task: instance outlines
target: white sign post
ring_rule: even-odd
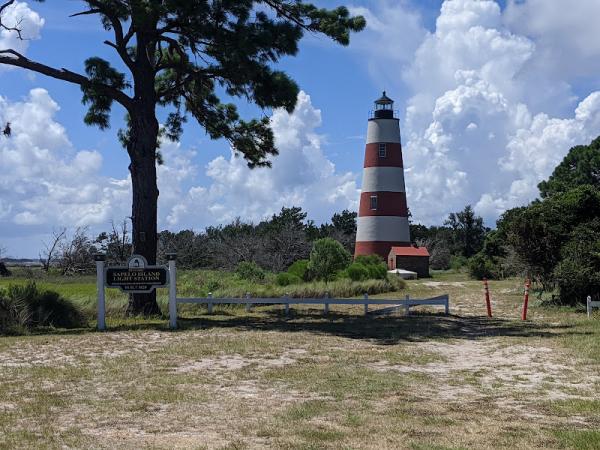
[[[95,254],[94,257],[96,263],[97,275],[97,295],[98,299],[97,312],[97,326],[98,330],[102,331],[106,329],[105,320],[105,278],[104,271],[105,259],[105,255],[101,254]]]
[[[169,301],[168,305],[169,313],[169,324],[171,329],[177,329],[177,312],[176,289],[176,263],[177,253],[171,253],[167,255],[168,259],[169,279]]]

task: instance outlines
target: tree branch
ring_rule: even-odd
[[[57,79],[65,81],[82,86],[90,86],[92,85],[106,95],[119,103],[129,111],[133,111],[133,100],[123,92],[108,85],[92,83],[88,78],[82,75],[63,68],[57,69],[29,59],[17,52],[11,49],[0,50],[0,64],[4,64],[22,68],[29,70]]]

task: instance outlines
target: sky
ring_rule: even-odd
[[[235,157],[226,141],[211,141],[203,130],[190,120],[180,143],[163,143],[164,165],[159,167],[159,229],[200,231],[207,226],[227,223],[236,218],[257,222],[287,207],[300,206],[319,224],[343,209],[358,209],[367,120],[374,101],[385,89],[400,117],[408,204],[415,222],[440,225],[449,213],[471,204],[491,228],[504,210],[526,204],[538,196],[537,184],[548,177],[572,146],[587,143],[600,134],[600,31],[595,22],[600,13],[598,0],[369,0],[339,0],[353,12],[367,18],[367,29],[352,36],[350,46],[344,48],[319,35],[306,35],[297,56],[283,59],[280,64],[302,87],[294,113],[273,110],[271,121],[280,155],[272,159],[272,169],[248,169],[243,159]],[[88,227],[91,236],[130,216],[131,194],[127,155],[115,138],[125,112],[115,105],[109,131],[85,126],[79,87],[19,69],[0,66],[0,123],[10,122],[13,133],[9,140],[0,134],[0,245],[8,256],[36,258],[53,231],[63,227]],[[13,48],[42,63],[82,72],[83,60],[94,55],[116,62],[112,49],[101,43],[110,37],[95,17],[68,17],[81,9],[81,1],[57,0],[42,3],[17,1],[2,20],[21,20],[27,40],[18,42],[12,34],[0,31],[0,49]],[[242,114],[248,119],[263,112],[238,100]],[[320,6],[331,7],[339,2],[319,1]]]

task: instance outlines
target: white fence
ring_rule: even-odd
[[[248,294],[243,298],[213,298],[210,293],[208,297],[198,298],[178,298],[176,291],[176,267],[175,260],[169,260],[169,267],[170,282],[169,287],[169,311],[170,327],[174,329],[177,325],[177,305],[185,303],[192,304],[205,304],[210,315],[213,311],[213,306],[221,304],[232,304],[245,305],[247,312],[254,305],[268,305],[283,304],[285,308],[285,313],[289,314],[291,305],[323,305],[324,314],[329,313],[329,305],[363,305],[365,315],[369,313],[369,305],[389,305],[388,311],[403,308],[406,314],[410,314],[410,307],[423,305],[438,306],[444,306],[445,314],[449,314],[449,296],[445,295],[427,299],[411,299],[408,295],[403,299],[379,299],[369,298],[368,294],[364,294],[363,299],[338,299],[327,296],[320,298],[293,298],[286,296],[279,298],[253,298]]]

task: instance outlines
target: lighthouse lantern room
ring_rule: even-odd
[[[412,269],[412,259],[413,254],[410,236],[400,134],[399,119],[394,115],[393,100],[388,97],[384,91],[382,96],[375,101],[374,112],[368,122],[362,185],[357,223],[357,234],[355,250],[355,256],[377,254],[387,261],[391,269]],[[396,256],[402,256],[402,267],[396,267]],[[407,255],[403,255],[402,247],[406,248]],[[389,260],[391,255],[394,261],[393,267]],[[394,255],[389,254],[394,246]],[[422,268],[422,259],[418,264]]]

